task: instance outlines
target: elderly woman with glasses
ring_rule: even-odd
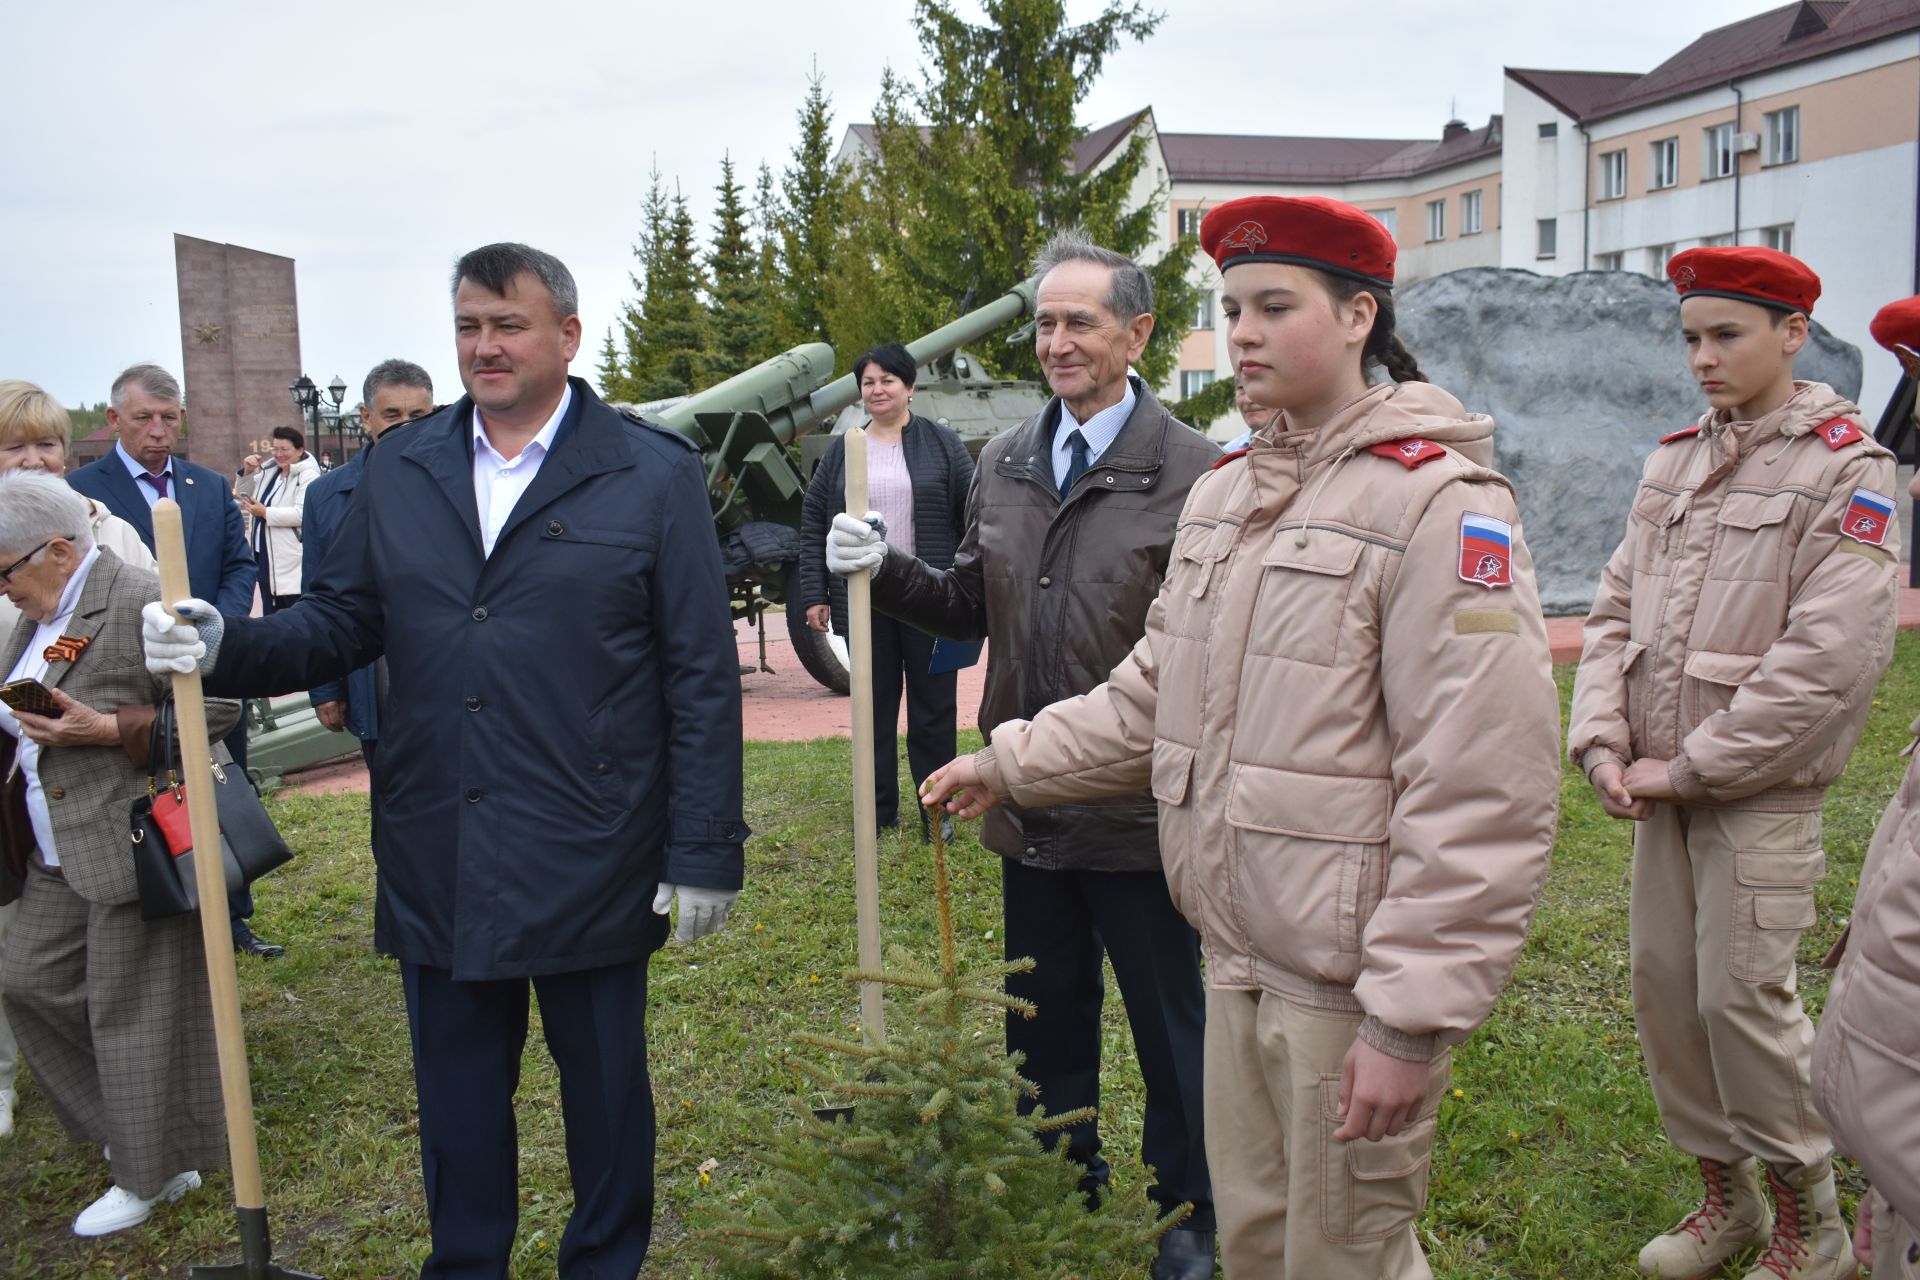
[[[17,469],[45,471],[56,476],[64,475],[71,423],[68,413],[51,395],[32,383],[14,379],[0,379],[0,473]],[[153,570],[154,560],[134,527],[110,513],[104,505],[87,498],[89,522],[95,545],[110,548],[124,563]],[[10,1135],[16,1097],[17,1044],[5,1016],[0,1009],[0,1139]],[[17,909],[0,869],[0,944]],[[0,638],[12,632],[20,613],[6,598],[0,596]]]
[[[51,691],[52,716],[0,706],[0,827],[6,854],[0,896],[18,896],[18,913],[0,950],[0,997],[28,1065],[70,1138],[108,1149],[113,1185],[73,1221],[76,1235],[98,1236],[143,1222],[159,1201],[176,1199],[200,1183],[197,1168],[223,1163],[226,1145],[200,926],[192,915],[143,921],[129,845],[128,807],[147,787],[148,738],[164,684],[146,670],[141,654],[141,607],[159,597],[158,577],[95,543],[88,502],[54,475],[18,469],[0,475],[0,586],[19,618],[0,642],[0,667],[8,683],[30,680]],[[237,702],[209,700],[210,731],[217,736],[236,720]]]

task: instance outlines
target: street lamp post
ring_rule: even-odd
[[[322,389],[303,373],[288,389],[297,408],[308,421],[310,440],[316,453],[320,450],[319,441],[323,420],[331,423],[335,441],[341,451],[340,461],[344,462],[348,455],[348,436],[352,439],[354,453],[364,448],[368,441],[360,415],[342,412],[342,404],[349,387],[338,374],[325,389],[328,402],[322,403]]]

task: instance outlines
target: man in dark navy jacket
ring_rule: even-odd
[[[420,365],[392,358],[376,366],[365,378],[360,413],[363,426],[376,442],[387,429],[429,415],[433,410],[431,377]],[[351,732],[360,742],[363,756],[371,767],[378,741],[379,663],[353,670],[342,680],[330,680],[314,687],[309,696],[318,719],[328,730]],[[302,522],[303,555],[310,574],[318,573],[361,478],[367,448],[346,463],[323,474],[307,485]]]
[[[196,596],[214,602],[224,613],[250,613],[258,569],[246,540],[240,512],[223,474],[172,455],[184,421],[180,384],[168,371],[155,364],[137,364],[122,372],[111,385],[107,419],[117,438],[113,452],[69,474],[68,481],[75,490],[102,503],[115,515],[133,525],[150,551],[155,546],[150,508],[161,497],[171,497],[181,506],[191,588]],[[286,949],[255,936],[248,922],[255,908],[249,887],[240,885],[229,894],[231,931],[236,951],[266,959],[278,956]],[[244,714],[224,740],[234,761],[246,767],[248,720]]]
[[[318,578],[295,607],[263,619],[224,617],[201,601],[182,603],[198,628],[173,624],[157,603],[147,614],[149,666],[207,670],[210,692],[310,686],[384,655],[392,672],[372,780],[378,805],[376,946],[401,960],[413,1044],[425,1183],[434,1241],[423,1278],[505,1276],[517,1221],[515,1089],[527,1027],[529,980],[541,1003],[546,1039],[560,1071],[575,1208],[557,1253],[561,1277],[633,1277],[646,1255],[653,1205],[654,1114],[644,1036],[647,957],[666,940],[665,913],[677,893],[683,941],[720,927],[743,879],[741,723],[735,645],[700,457],[683,438],[612,411],[565,371],[581,339],[574,280],[559,260],[522,245],[495,244],[466,255],[454,271],[457,344],[467,398],[390,434],[371,455]]]

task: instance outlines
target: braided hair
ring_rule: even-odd
[[[1321,277],[1332,297],[1343,304],[1364,292],[1373,297],[1377,306],[1376,317],[1362,351],[1363,367],[1379,363],[1396,383],[1429,381],[1420,370],[1414,357],[1396,332],[1396,313],[1391,290],[1350,278],[1321,272]]]

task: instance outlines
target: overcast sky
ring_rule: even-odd
[[[36,380],[69,405],[104,399],[113,374],[139,359],[181,366],[172,236],[176,231],[296,258],[303,368],[323,385],[338,373],[354,386],[373,363],[396,354],[425,364],[443,401],[459,393],[445,276],[461,251],[496,239],[521,239],[561,256],[579,279],[586,342],[575,371],[590,376],[600,338],[630,294],[631,251],[650,164],[683,184],[704,227],[722,153],[730,151],[747,181],[763,159],[780,168],[795,140],[794,116],[816,58],[841,128],[869,118],[884,65],[912,75],[919,64],[908,0],[841,0],[832,6],[762,0],[666,5],[653,0],[582,0],[553,4],[340,0],[325,6],[200,2],[22,3],[0,6],[0,304],[0,375]],[[1092,126],[1150,104],[1164,131],[1436,137],[1452,106],[1474,126],[1501,109],[1504,65],[1646,71],[1706,29],[1777,6],[1757,0],[1615,0],[1600,9],[1566,0],[1390,0],[1332,5],[1270,0],[1164,0],[1160,33],[1115,55],[1082,110]],[[1098,11],[1090,0],[1068,0],[1074,17]]]

